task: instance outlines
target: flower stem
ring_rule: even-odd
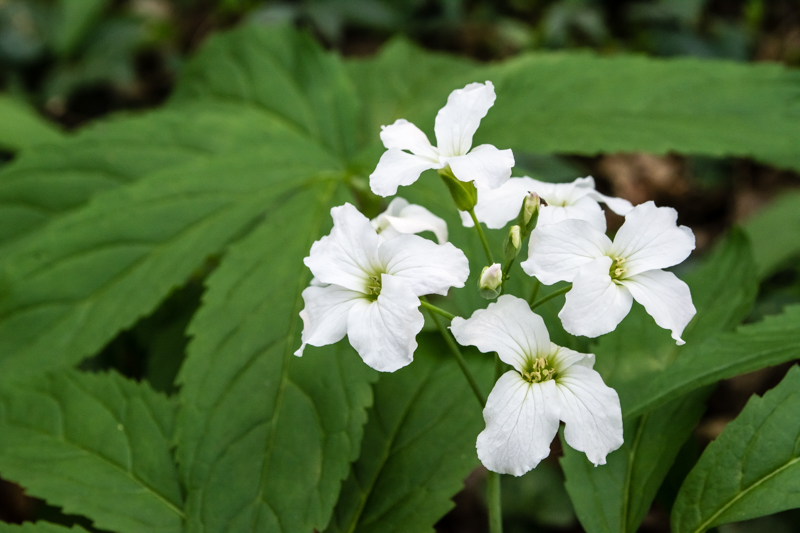
[[[435,312],[429,308],[439,309],[429,305],[425,306],[425,301],[422,306],[429,310],[429,314],[450,349],[469,384],[482,409],[485,404],[485,400],[475,379],[468,367],[459,348],[452,335],[441,323]]]
[[[502,510],[501,497],[500,474],[492,471],[488,471],[487,484],[487,500],[489,515],[489,529],[490,533],[502,533]]]
[[[482,244],[485,253],[488,260],[490,264],[494,264],[494,260],[491,252],[486,238],[480,223],[477,218],[474,212],[474,208],[467,211],[472,219]]]
[[[420,298],[420,302],[421,306],[431,312],[442,316],[448,319],[448,320],[452,320],[456,316],[442,309],[427,302],[427,300]]]
[[[564,294],[572,288],[571,282],[570,284],[541,298],[530,305],[530,308],[533,309],[560,295]]]

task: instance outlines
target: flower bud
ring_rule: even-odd
[[[484,267],[479,278],[478,287],[481,296],[487,299],[493,299],[499,296],[502,285],[503,277],[502,269],[500,263],[495,263],[490,266]]]
[[[528,234],[535,229],[538,220],[540,205],[540,198],[536,192],[531,192],[525,197],[518,218],[518,224],[523,228],[525,228],[525,233]]]
[[[510,228],[509,233],[504,244],[504,249],[506,264],[517,257],[521,247],[521,228],[517,225],[515,225]]]
[[[469,211],[473,209],[477,203],[477,190],[473,182],[464,182],[457,179],[451,171],[449,166],[437,171],[446,185],[458,209],[462,211]]]

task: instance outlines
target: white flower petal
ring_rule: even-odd
[[[579,365],[591,369],[593,368],[595,361],[595,355],[582,353],[563,347],[551,344],[551,356],[548,358],[557,373],[563,372],[568,368],[574,365]]]
[[[381,292],[376,301],[361,299],[351,308],[347,322],[347,334],[351,344],[367,365],[381,372],[392,372],[412,362],[417,345],[415,337],[423,328],[424,318],[418,308],[420,304],[419,300],[403,279],[383,274]]]
[[[566,294],[566,302],[559,315],[565,330],[574,335],[594,337],[613,331],[630,310],[632,303],[631,293],[624,287],[613,282],[609,274],[612,259],[608,257],[600,257],[581,267],[573,283],[573,288]]]
[[[477,83],[470,83],[462,89],[454,90],[449,96],[446,104],[438,113],[435,120],[435,133],[439,152],[441,156],[446,157],[464,155],[471,149],[472,139],[482,119],[494,103],[496,97],[492,83],[488,80],[485,84]]]
[[[537,277],[544,285],[550,285],[558,281],[572,281],[582,266],[598,257],[604,256],[606,252],[611,246],[611,242],[606,235],[596,229],[586,221],[570,219],[558,223],[538,227],[532,232],[529,243],[529,258],[520,264],[527,274]]]
[[[469,263],[463,252],[450,243],[440,245],[416,235],[401,235],[381,244],[378,253],[385,272],[402,279],[417,296],[432,294],[446,295],[450,287],[463,287],[469,275]]]
[[[335,284],[349,289],[363,292],[369,277],[368,273],[376,271],[379,266],[378,257],[378,237],[369,220],[350,203],[330,209],[334,224],[331,233],[313,244],[309,256],[303,260],[320,283]]]
[[[553,205],[541,206],[537,227],[558,223],[565,220],[571,219],[582,220],[587,222],[600,232],[605,234],[606,228],[606,220],[605,215],[601,207],[593,200],[587,196],[584,196],[571,205],[561,206]]]
[[[620,281],[628,289],[635,300],[644,306],[646,311],[655,319],[656,324],[665,329],[671,330],[673,338],[679,346],[685,343],[681,338],[681,334],[696,313],[688,285],[676,277],[673,273],[660,270],[650,270]]]
[[[476,215],[479,221],[483,222],[489,229],[501,229],[510,221],[516,218],[520,210],[525,197],[532,191],[538,182],[528,177],[508,179],[502,186],[493,189],[485,188],[478,189],[478,202],[474,209]],[[461,212],[463,225],[467,227],[474,227],[473,221],[468,213]]]
[[[448,158],[446,161],[449,165],[455,177],[460,180],[466,182],[474,181],[476,185],[491,189],[499,187],[505,183],[511,176],[511,170],[515,163],[511,149],[500,150],[488,143],[477,147],[467,154]]]
[[[663,207],[656,207],[652,200],[634,207],[626,216],[626,220],[616,235],[611,250],[612,257],[624,257],[626,261],[624,266],[627,270],[627,277],[649,270],[666,268],[677,264],[686,259],[695,247],[695,239],[691,230],[684,226],[677,226],[677,213],[673,208]]]
[[[395,148],[391,148],[382,155],[375,170],[370,176],[370,188],[374,193],[384,197],[396,194],[398,186],[412,185],[424,170],[440,168],[443,166],[423,157],[407,153]]]
[[[425,208],[418,205],[408,205],[396,216],[386,214],[378,216],[384,218],[388,226],[399,234],[414,234],[429,231],[433,232],[440,244],[447,242],[448,236],[447,223],[441,218],[435,215]],[[387,240],[390,237],[386,235]]]
[[[388,149],[392,149],[407,150],[418,156],[425,158],[433,162],[438,162],[438,155],[437,151],[430,143],[427,137],[418,127],[404,119],[398,119],[394,124],[387,126],[382,126],[380,137],[384,145]]]
[[[364,298],[364,294],[335,285],[329,285],[324,287],[316,286],[311,286],[305,289],[302,294],[306,306],[300,313],[304,326],[302,334],[302,345],[294,354],[298,356],[302,356],[305,345],[324,346],[335,343],[342,339],[347,334],[347,319],[351,308]]]
[[[491,304],[484,310],[478,310],[468,319],[457,317],[452,320],[451,330],[457,341],[462,345],[474,345],[483,353],[496,351],[502,361],[512,366],[521,372],[525,369],[526,361],[532,357],[545,356],[551,353],[551,345],[549,335],[543,320],[533,312],[525,301],[511,295],[502,295],[496,302]]]
[[[500,473],[520,476],[537,466],[539,462],[549,455],[551,442],[558,429],[560,411],[557,396],[555,381],[551,380],[538,384],[531,384],[526,381],[515,371],[508,371],[498,380],[489,396],[483,412],[486,428],[479,435],[477,441],[477,451],[479,459],[490,470]]]
[[[567,443],[573,448],[586,454],[588,458],[595,466],[606,464],[606,455],[619,448],[623,442],[623,425],[619,398],[616,392],[605,384],[598,372],[581,365],[574,365],[557,375],[556,381],[560,407],[560,419],[565,422],[564,436]]]
[[[588,195],[588,196],[598,202],[604,203],[614,212],[619,215],[625,216],[635,207],[627,200],[616,197],[610,197],[602,194],[593,189]]]

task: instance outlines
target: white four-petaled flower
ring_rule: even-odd
[[[566,331],[575,335],[594,337],[613,331],[630,310],[633,298],[641,304],[660,327],[670,330],[677,344],[684,344],[681,334],[696,312],[688,286],[673,274],[662,269],[676,265],[688,257],[695,246],[695,239],[691,229],[677,225],[677,213],[673,208],[657,207],[651,201],[637,206],[626,215],[626,219],[613,241],[584,220],[565,220],[556,224],[541,226],[532,232],[529,245],[529,259],[521,264],[525,272],[547,285],[560,281],[573,281],[572,289],[567,293],[565,305],[559,314]]]
[[[382,241],[395,237],[401,234],[414,234],[429,231],[433,232],[440,244],[447,242],[448,238],[447,224],[444,220],[438,217],[422,206],[411,204],[403,198],[397,197],[391,201],[386,210],[375,218],[371,222]]]
[[[369,220],[349,203],[330,210],[334,223],[331,233],[313,244],[309,256],[304,260],[319,285],[311,285],[303,291],[305,307],[300,315],[304,323],[301,346],[295,354],[302,355],[305,345],[322,346],[337,342],[347,335],[350,343],[368,365],[380,371],[394,371],[410,363],[417,345],[415,338],[423,326],[424,319],[419,309],[419,296],[430,294],[446,295],[450,287],[463,287],[469,273],[468,260],[462,252],[450,243],[440,245],[416,235],[401,235],[382,242]]]
[[[524,199],[530,192],[535,192],[548,204],[540,208],[537,226],[556,223],[568,219],[579,219],[587,221],[599,231],[606,232],[606,219],[599,202],[605,203],[611,210],[620,215],[625,215],[634,207],[627,200],[606,196],[596,191],[594,180],[591,176],[577,179],[572,182],[562,184],[542,182],[526,176],[519,178],[512,178],[496,189],[478,189],[478,203],[474,209],[477,218],[491,229],[500,229],[517,216]],[[467,213],[461,212],[462,221],[465,226],[471,227],[475,224]]]
[[[552,344],[542,318],[532,312],[525,301],[510,295],[504,295],[484,310],[477,310],[470,319],[455,318],[450,328],[461,345],[473,345],[483,352],[497,351],[500,359],[514,368],[500,377],[490,394],[483,413],[487,428],[477,438],[477,452],[482,463],[492,471],[519,476],[532,469],[550,453],[550,444],[558,429],[560,420],[565,422],[564,436],[568,444],[577,450],[585,452],[590,461],[596,465],[605,464],[606,455],[623,444],[621,409],[617,392],[605,385],[598,373],[593,370],[594,355],[580,353]]]
[[[381,138],[387,150],[382,156],[375,170],[370,176],[370,186],[373,192],[384,197],[394,195],[398,187],[413,184],[424,170],[441,169],[449,165],[454,176],[465,183],[474,181],[477,186],[489,188],[500,187],[510,176],[514,161],[511,150],[500,150],[486,143],[471,150],[473,137],[482,119],[494,103],[496,97],[492,83],[488,81],[484,84],[472,83],[451,93],[445,106],[438,113],[435,120],[435,131],[437,146],[432,146],[424,133],[413,124],[404,119],[398,119],[394,124],[382,127]]]

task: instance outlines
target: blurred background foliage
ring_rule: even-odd
[[[273,25],[291,23],[310,30],[321,42],[347,56],[370,56],[392,37],[403,36],[424,47],[484,61],[498,60],[527,51],[587,50],[603,54],[641,54],[657,57],[690,56],[738,61],[773,61],[795,68],[800,62],[800,8],[796,0],[315,0],[286,1],[222,0],[0,0],[0,94],[0,108],[10,101],[37,109],[42,118],[66,132],[114,111],[154,108],[166,100],[186,59],[212,33],[242,24]],[[588,157],[519,155],[518,167],[555,181],[570,181],[580,175],[595,174],[603,190],[639,203],[651,199],[677,208],[682,220],[696,232],[699,250],[705,250],[731,226],[748,220],[777,197],[800,183],[796,174],[742,159],[620,153]],[[210,264],[154,312],[110,343],[99,356],[83,364],[86,369],[116,368],[130,377],[148,379],[156,388],[170,393],[186,345],[185,326],[199,304],[203,279],[214,265]],[[777,384],[789,364],[724,381],[710,399],[708,413],[678,459],[641,531],[668,531],[668,511],[679,483],[704,448],[739,412],[748,398]],[[529,531],[581,531],[565,491],[557,451],[536,470],[519,479],[504,478],[506,526],[510,533]],[[778,312],[784,305],[800,302],[800,266],[793,260],[765,281],[749,321]],[[457,498],[458,507],[440,522],[438,531],[483,532],[486,518],[481,500],[483,471],[474,472]],[[67,523],[75,522],[56,509],[25,496],[17,486],[0,481],[0,518],[9,522],[40,518]],[[793,511],[749,522],[719,527],[720,533],[800,531],[800,515]],[[29,129],[31,135],[57,135],[34,122]],[[0,152],[0,166],[14,156],[9,152]]]

